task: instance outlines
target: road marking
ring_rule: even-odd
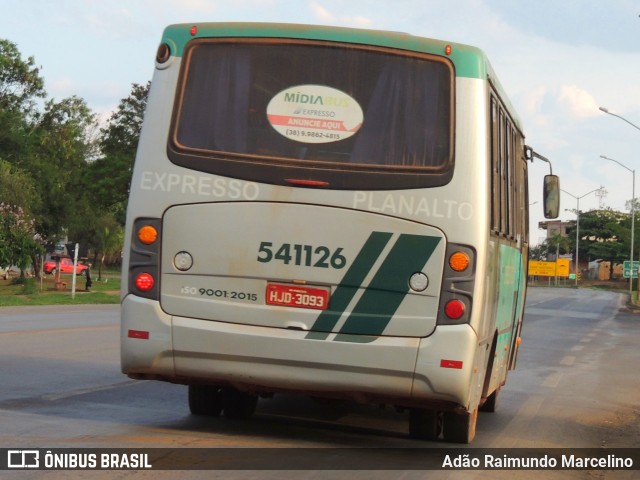
[[[525,315],[528,314],[539,316],[566,319],[571,318],[589,320],[598,320],[602,319],[602,315],[597,313],[581,312],[573,312],[561,309],[556,309],[536,307],[525,307]]]
[[[559,384],[563,376],[563,374],[559,372],[556,372],[551,374],[546,378],[542,384],[543,387],[556,388]]]
[[[580,351],[584,349],[584,345],[577,345],[573,347],[572,347],[571,351]]]
[[[576,358],[575,356],[565,356],[560,362],[561,365],[570,366],[574,365]]]
[[[537,422],[538,414],[546,397],[539,395],[532,395],[523,402],[512,420],[505,426],[503,430],[489,446],[494,447],[498,446],[505,448],[521,447],[523,448],[536,446],[536,440],[532,438],[529,440],[527,436],[519,436],[518,432],[527,432],[532,422]]]
[[[43,395],[39,398],[46,401],[55,401],[72,397],[103,391],[124,387],[140,383],[140,380],[127,380],[109,385],[105,385],[94,387],[86,387],[56,394],[51,394]]]
[[[77,332],[97,330],[108,329],[116,329],[120,328],[120,324],[111,324],[107,325],[102,325],[88,326],[76,327],[60,328],[44,329],[22,330],[7,332],[1,332],[0,337],[20,335],[31,335],[45,333],[60,333]]]

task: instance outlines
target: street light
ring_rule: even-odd
[[[599,110],[607,114],[611,115],[620,119],[640,131],[640,127],[635,124],[627,119],[621,116],[611,112],[605,107],[599,107]],[[634,211],[635,201],[635,196],[632,202],[632,212]],[[633,302],[633,296],[631,291],[630,293],[631,296],[630,301]],[[639,293],[640,298],[640,282],[638,283]],[[632,283],[632,277],[630,280],[630,286]],[[634,175],[634,184],[635,182],[635,173]],[[633,263],[632,266],[633,268]]]
[[[604,155],[600,155],[600,157],[606,160],[612,161],[631,172],[632,174],[632,195],[631,212],[632,216],[631,231],[631,237],[630,260],[630,268],[633,272],[634,246],[634,235],[635,229],[634,225],[635,221],[635,170],[629,168],[620,162],[612,158],[610,158]],[[631,274],[629,280],[629,290],[631,299],[633,295],[633,274]]]
[[[630,121],[623,117],[619,115],[613,113],[608,110],[607,108],[603,107],[599,107],[599,110],[607,114],[611,115],[620,119],[637,129],[640,130],[640,127],[639,127]]]
[[[576,215],[577,216],[576,223],[576,252],[575,275],[575,283],[576,287],[578,286],[579,258],[579,220],[580,216],[579,203],[580,199],[590,194],[603,189],[602,185],[600,188],[591,191],[580,196],[576,196],[570,193],[565,190],[561,189],[561,191],[569,195],[577,200]]]

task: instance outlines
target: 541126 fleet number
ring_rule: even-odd
[[[332,251],[329,247],[284,243],[280,245],[275,245],[271,242],[262,241],[259,246],[257,261],[263,263],[268,263],[274,261],[278,261],[288,265],[305,266],[309,267],[343,269],[347,263],[346,257],[342,253],[344,248],[340,247]]]

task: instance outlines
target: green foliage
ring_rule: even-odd
[[[104,259],[105,254],[117,252],[122,248],[123,228],[133,164],[150,85],[133,84],[130,95],[123,99],[105,127],[100,130],[95,116],[81,98],[74,96],[60,100],[46,99],[43,79],[33,57],[23,59],[16,45],[10,41],[0,39],[0,204],[22,209],[3,212],[0,252],[4,262],[28,263],[27,251],[31,251],[31,261],[38,270],[40,243],[51,245],[67,238],[91,249],[95,258]],[[10,233],[6,225],[29,222],[29,234],[20,229]],[[11,241],[12,247],[5,246]]]
[[[0,159],[0,203],[19,206],[27,213],[33,209],[34,203],[38,197],[35,183],[28,173],[4,160]]]
[[[42,252],[42,248],[39,242],[39,238],[36,234],[34,226],[34,220],[27,215],[21,207],[17,206],[0,203],[0,267],[5,268],[13,265],[18,266],[21,270],[25,270],[30,264],[32,254]]]
[[[44,87],[44,81],[40,75],[39,69],[35,65],[35,59],[30,56],[26,61],[22,59],[16,44],[6,40],[0,39],[0,110],[12,112],[18,111],[27,112],[34,108],[36,98],[45,96]]]
[[[580,214],[579,234],[580,238],[580,261],[599,258],[618,263],[628,258],[630,246],[630,215],[608,209],[594,210]],[[568,229],[567,233],[572,240],[572,244],[575,244],[575,227]]]
[[[559,254],[563,254],[568,252],[570,246],[570,242],[568,238],[558,233],[558,234],[553,235],[545,240],[545,244],[547,245],[547,252],[554,255]]]
[[[43,80],[33,58],[22,59],[16,45],[8,40],[0,39],[0,159],[6,160],[25,171],[24,166],[29,163],[29,147],[33,140],[31,136],[32,130],[32,123],[37,118],[36,101],[45,96]]]
[[[50,101],[46,103],[45,110],[39,121],[35,126],[38,145],[33,148],[29,166],[30,173],[37,183],[41,200],[41,208],[37,211],[38,223],[38,231],[52,244],[64,235],[64,230],[77,214],[80,199],[79,192],[83,191],[82,173],[87,167],[86,159],[92,147],[87,138],[87,133],[95,123],[95,117],[90,111],[83,100],[76,97],[72,97],[58,102]]]
[[[529,248],[529,260],[544,261],[547,259],[548,247],[545,243]]]
[[[609,262],[612,276],[614,265],[629,259],[631,243],[631,215],[608,209],[585,212],[580,215],[579,233],[580,241],[579,251],[581,263],[590,260],[602,259]],[[572,248],[575,248],[576,226],[566,229],[571,240]],[[639,238],[638,232],[636,227],[635,238]],[[635,253],[633,258],[638,258]],[[637,244],[634,249],[637,250]]]
[[[131,92],[129,96],[121,100],[117,111],[110,117],[108,125],[101,130],[100,146],[103,156],[90,165],[87,174],[87,184],[90,190],[92,200],[113,214],[120,224],[124,225],[127,200],[135,157],[150,86],[150,81],[145,85],[133,84]]]

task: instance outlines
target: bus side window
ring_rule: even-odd
[[[491,199],[492,210],[491,215],[491,228],[496,233],[500,232],[501,202],[500,203],[501,193],[500,171],[499,140],[498,115],[498,107],[495,97],[491,96],[490,119],[491,171],[491,182],[492,186]]]

